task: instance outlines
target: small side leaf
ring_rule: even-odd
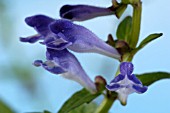
[[[146,73],[138,75],[136,75],[141,81],[143,84],[144,85],[148,86],[157,81],[162,79],[166,79],[169,78],[170,80],[170,73],[164,72],[152,72],[150,73]]]
[[[144,47],[146,45],[153,40],[158,38],[164,34],[162,33],[154,33],[156,34],[152,34],[147,37],[142,41],[138,47],[140,49]]]
[[[152,41],[158,38],[164,34],[162,33],[154,33],[156,34],[151,34],[142,41],[139,46],[132,51],[133,55],[134,54],[145,46]]]
[[[119,40],[123,40],[127,42],[128,43],[129,38],[131,31],[132,21],[132,17],[131,16],[127,16],[119,25],[117,29],[116,36],[117,34],[117,37]]]
[[[85,103],[89,103],[90,102],[101,94],[102,93],[92,94],[85,89],[83,89],[79,91],[72,95],[64,104],[61,108],[58,113],[68,113],[68,112]]]

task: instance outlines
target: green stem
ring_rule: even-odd
[[[131,4],[133,6],[133,10],[132,25],[132,30],[131,34],[130,47],[135,48],[137,44],[140,32],[141,15],[142,9],[142,4],[140,0],[125,0],[123,1],[128,3],[126,4]],[[103,101],[100,105],[95,112],[96,113],[108,113],[109,109],[111,108],[113,103],[116,99],[115,97],[115,99],[111,98],[108,98],[111,96],[105,96],[104,100]],[[131,62],[133,58],[133,55],[129,53],[125,54],[122,57],[122,58],[121,62],[125,62],[126,61]],[[120,73],[119,68],[118,69],[115,76],[116,76]]]
[[[114,101],[114,100],[107,97],[106,96],[98,108],[95,112],[96,113],[108,113],[109,109],[111,108]]]
[[[141,20],[142,6],[142,2],[141,4],[140,0],[135,0],[137,1],[134,1],[132,5],[133,6],[133,10],[132,25],[132,30],[131,34],[130,47],[135,48],[137,44],[139,38],[140,30]]]
[[[120,62],[131,62],[133,58],[134,55],[131,53],[127,53],[122,56],[122,61]]]

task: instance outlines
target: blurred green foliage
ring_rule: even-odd
[[[8,9],[7,2],[3,1],[5,0],[0,0],[0,33],[1,45],[2,45],[6,48],[10,46],[12,35],[14,34],[13,31],[14,33],[14,28],[11,15],[9,13]]]
[[[3,101],[0,100],[0,113],[14,113],[14,111],[12,111],[10,107],[6,105]]]
[[[15,46],[17,41],[19,41],[19,37],[16,37],[15,30],[14,21],[16,20],[12,17],[11,13],[11,9],[10,5],[12,5],[7,2],[9,1],[1,0],[0,1],[0,42],[1,54],[2,54],[0,57],[2,62],[0,64],[0,81],[17,81],[25,91],[26,88],[27,93],[32,97],[38,97],[36,96],[40,94],[36,92],[37,86],[37,82],[36,84],[37,78],[37,74],[35,70],[31,68],[31,64],[30,62],[30,66],[22,64],[22,60],[26,60],[24,59],[20,59],[22,58],[22,54],[20,53],[24,53],[24,49],[20,49],[19,52]],[[4,104],[1,100],[0,105],[0,113],[11,113],[12,111],[8,108],[6,104]],[[2,55],[5,56],[5,61],[3,58],[2,60]],[[1,89],[0,92],[2,92]],[[0,97],[0,98],[4,99],[1,97]],[[14,44],[14,48],[13,46]]]

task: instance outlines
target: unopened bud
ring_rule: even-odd
[[[129,52],[130,48],[129,45],[124,41],[120,40],[116,42],[115,47],[119,52],[122,56],[123,54]]]
[[[100,92],[104,90],[107,83],[105,79],[101,76],[96,76],[95,79],[95,83],[98,91]]]

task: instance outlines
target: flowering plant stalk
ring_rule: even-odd
[[[56,75],[60,74],[62,76],[66,78],[74,81],[78,83],[84,87],[83,89],[75,93],[71,98],[66,101],[58,112],[59,113],[64,113],[73,112],[81,106],[86,103],[90,103],[91,102],[100,95],[104,96],[103,102],[98,106],[93,108],[92,113],[108,113],[113,104],[115,100],[119,100],[122,105],[127,105],[128,94],[137,93],[141,94],[146,92],[151,84],[161,79],[166,78],[170,78],[170,74],[166,72],[154,72],[142,74],[133,74],[134,67],[135,67],[132,63],[135,54],[153,40],[163,35],[160,33],[156,33],[152,34],[147,37],[137,46],[139,38],[140,32],[140,28],[142,13],[142,2],[139,0],[122,0],[119,4],[116,0],[112,0],[112,5],[108,7],[100,7],[85,5],[65,5],[60,9],[60,13],[61,19],[56,19],[49,17],[45,15],[34,15],[26,18],[25,21],[29,26],[34,28],[37,32],[37,34],[32,36],[26,37],[21,37],[20,40],[21,42],[34,43],[40,40],[43,40],[39,43],[46,47],[46,61],[44,62],[41,60],[36,60],[33,64],[38,67],[41,66],[46,70]],[[80,63],[71,51],[82,53],[95,53],[100,54],[116,59],[120,62],[117,72],[112,81],[108,84],[103,76],[96,76],[95,81],[93,82],[83,68]],[[116,34],[117,38],[115,41],[110,33],[108,36],[108,40],[105,42],[92,32],[88,29],[80,25],[75,24],[74,21],[83,21],[95,18],[95,17],[115,15],[117,18],[121,18],[121,16],[126,9],[129,4],[133,7],[133,12],[132,16],[126,16],[123,20],[119,25]]]

